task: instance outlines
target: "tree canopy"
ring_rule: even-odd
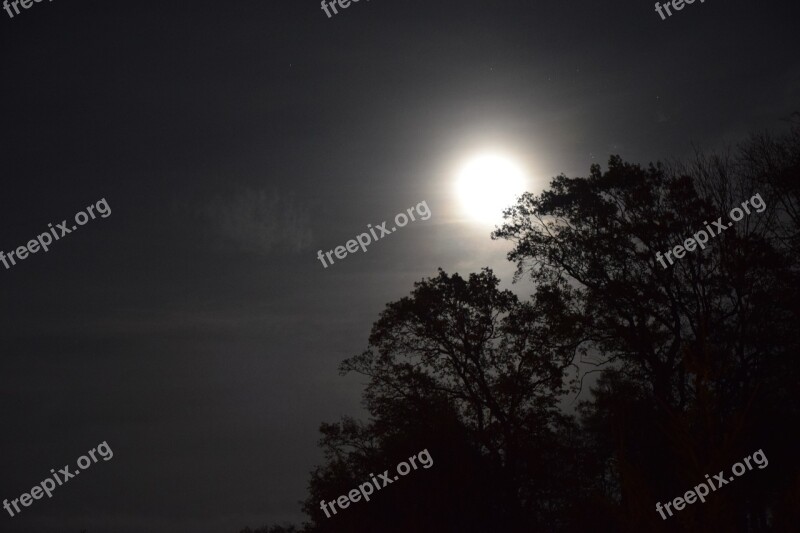
[[[305,508],[308,532],[581,531],[794,531],[800,507],[800,471],[793,456],[792,430],[800,419],[796,397],[800,374],[797,353],[800,193],[800,120],[784,135],[760,134],[722,155],[698,155],[688,162],[639,166],[612,155],[605,170],[593,164],[587,177],[557,176],[542,194],[527,193],[506,211],[505,223],[491,235],[514,244],[507,258],[517,265],[516,278],[530,277],[536,290],[526,302],[500,285],[490,268],[465,277],[444,272],[417,282],[409,296],[388,304],[373,327],[366,351],[342,362],[341,371],[367,377],[363,403],[370,416],[365,422],[349,417],[321,426],[325,462],[312,473]],[[418,471],[365,501],[329,519],[320,508],[320,500],[334,499],[421,449],[428,449],[436,464],[429,470]],[[655,503],[668,501],[761,448],[771,465],[744,477],[699,505],[692,505],[665,521],[655,511]],[[705,228],[717,228],[704,246],[664,264],[656,258]],[[574,394],[588,376],[593,384],[576,409],[564,408],[565,395]],[[758,208],[728,225],[730,211],[751,198]]]

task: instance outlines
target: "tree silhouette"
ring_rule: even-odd
[[[366,422],[347,417],[321,427],[324,463],[312,473],[304,509],[309,517],[305,532],[563,532],[688,531],[761,532],[796,531],[800,506],[800,476],[790,432],[800,421],[797,388],[800,378],[796,325],[800,316],[800,263],[800,114],[786,135],[759,134],[726,154],[697,155],[690,162],[639,166],[611,156],[606,171],[593,164],[588,177],[557,176],[544,193],[523,195],[491,237],[514,243],[508,258],[517,264],[516,277],[530,276],[536,291],[523,303],[487,269],[464,278],[443,272],[417,283],[409,296],[388,304],[371,331],[367,351],[343,362],[341,371],[367,377],[363,402],[370,416]],[[761,448],[770,462],[664,521],[655,510],[656,502],[667,502]],[[331,501],[425,448],[435,462],[330,518],[320,508],[320,500]],[[663,265],[657,257],[712,224],[716,230],[705,246]],[[729,211],[759,194],[765,208],[727,226]],[[592,371],[597,378],[573,414],[561,404]]]
[[[557,396],[564,386],[564,372],[573,360],[576,343],[570,341],[573,333],[567,321],[554,328],[545,317],[558,312],[568,315],[566,304],[548,293],[522,304],[512,292],[498,290],[499,281],[488,268],[466,279],[440,271],[437,277],[418,282],[410,296],[388,305],[373,328],[367,351],[342,363],[342,372],[356,372],[369,378],[364,401],[373,419],[366,425],[347,419],[336,425],[323,425],[323,444],[328,465],[313,474],[312,497],[305,507],[320,531],[389,530],[441,531],[459,523],[462,531],[482,531],[500,525],[507,531],[521,530],[548,515],[548,507],[541,504],[552,488],[534,483],[531,473],[552,470],[552,460],[561,452],[554,432],[569,422],[556,408]],[[391,513],[375,501],[329,520],[319,509],[319,499],[345,493],[374,472],[393,467],[397,461],[421,448],[428,448],[438,463],[429,471],[415,475],[415,484],[422,475],[435,478],[428,486],[440,485],[438,494],[429,496],[437,504],[419,515],[410,515],[406,506],[420,508],[421,495],[411,492],[410,499]],[[386,516],[403,515],[394,526],[385,524]],[[433,527],[437,514],[446,518],[443,524]],[[411,481],[403,480],[403,488],[412,488]]]
[[[569,285],[578,303],[586,343],[580,349],[613,370],[600,385],[591,404],[584,406],[584,429],[598,431],[597,443],[614,443],[605,449],[610,476],[618,481],[605,496],[617,503],[618,529],[630,531],[663,527],[702,527],[728,531],[768,531],[764,496],[792,480],[776,471],[739,485],[712,505],[691,507],[666,524],[653,511],[653,502],[670,500],[703,479],[704,474],[725,469],[748,453],[769,445],[777,457],[788,462],[790,457],[778,434],[786,396],[775,393],[789,386],[780,371],[797,377],[792,324],[797,315],[795,258],[772,239],[774,225],[781,223],[772,205],[762,215],[754,213],[710,240],[706,248],[689,254],[664,268],[655,258],[720,216],[727,224],[729,210],[759,191],[741,161],[702,157],[681,169],[695,172],[675,175],[656,165],[645,169],[612,156],[606,173],[594,164],[587,179],[558,176],[541,196],[527,194],[508,213],[508,222],[493,235],[515,242],[508,258],[517,263],[517,275],[529,274],[539,288]],[[743,155],[752,144],[741,148]]]

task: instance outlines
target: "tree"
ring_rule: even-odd
[[[442,272],[416,283],[410,296],[389,304],[374,324],[366,351],[343,362],[340,371],[368,377],[363,402],[371,418],[365,423],[349,417],[321,427],[325,463],[313,471],[304,508],[310,519],[305,532],[525,532],[717,531],[754,533],[795,530],[800,508],[800,473],[786,429],[800,423],[797,320],[800,316],[800,216],[800,115],[787,136],[757,135],[726,154],[698,154],[690,162],[642,167],[611,156],[606,172],[593,164],[587,177],[556,177],[541,195],[526,194],[506,212],[506,222],[492,235],[514,243],[508,258],[517,264],[516,278],[529,275],[536,287],[530,301],[522,302],[487,269],[464,278]],[[329,518],[319,507],[422,449],[429,450],[436,464]],[[655,510],[655,502],[667,502],[761,448],[769,460],[769,468],[757,470],[665,521]],[[590,372],[599,372],[589,398],[579,402],[576,420],[560,403]],[[680,257],[665,258],[667,251],[705,230],[706,243]],[[728,226],[728,213],[748,199],[752,212]],[[570,367],[579,368],[578,382],[568,381]]]
[[[771,208],[758,220],[754,214],[710,239],[707,246],[669,264],[657,258],[714,220],[726,221],[730,209],[753,195],[758,184],[721,157],[697,161],[692,173],[669,173],[661,164],[644,169],[612,156],[606,173],[594,164],[588,178],[557,177],[540,197],[527,193],[507,213],[507,222],[492,235],[515,243],[508,259],[517,263],[517,275],[529,274],[539,290],[568,290],[577,306],[569,319],[579,315],[584,342],[580,350],[598,360],[610,371],[590,403],[583,406],[585,429],[595,428],[597,443],[614,443],[613,451],[606,448],[608,469],[602,474],[617,478],[607,494],[624,518],[619,528],[630,531],[663,526],[650,504],[670,499],[703,478],[705,473],[727,468],[742,456],[761,447],[768,437],[755,431],[771,429],[776,451],[786,451],[774,437],[780,399],[763,387],[783,382],[778,369],[797,366],[790,354],[794,344],[789,323],[796,314],[796,302],[786,297],[794,259],[772,240],[769,223],[777,218]],[[729,495],[730,506],[705,522],[710,527],[722,526],[724,530],[761,531],[765,509],[759,490],[765,487],[752,483],[749,491]],[[617,424],[596,424],[603,417]],[[623,391],[637,391],[631,399]],[[681,517],[695,520],[691,512]]]
[[[546,317],[555,314],[568,316],[568,301],[545,291],[528,303],[521,303],[512,292],[498,289],[499,281],[488,268],[466,279],[440,271],[437,277],[417,282],[411,296],[389,304],[373,327],[367,351],[343,362],[342,373],[356,372],[369,378],[364,402],[373,419],[366,425],[346,418],[339,424],[321,427],[327,464],[312,475],[311,497],[305,506],[318,531],[368,531],[380,526],[382,531],[485,531],[489,528],[506,531],[528,530],[551,517],[554,482],[558,475],[556,459],[564,452],[554,435],[570,425],[569,419],[557,410],[558,396],[564,388],[564,372],[573,360],[576,345],[568,319],[554,326]],[[429,474],[437,479],[425,484],[438,487],[436,497],[424,491],[436,503],[420,515],[410,517],[404,505],[391,515],[375,501],[329,520],[319,509],[319,500],[347,492],[374,472],[390,467],[416,448],[429,448],[438,462]],[[414,504],[419,507],[420,495],[410,494]],[[386,516],[398,522],[386,525]]]

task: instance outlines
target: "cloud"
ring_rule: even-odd
[[[309,249],[313,238],[307,211],[289,195],[283,195],[274,191],[248,189],[238,191],[228,198],[219,198],[202,210],[202,214],[213,227],[212,233],[217,237],[215,242],[222,251],[234,251],[266,254],[278,250],[288,250],[299,252]]]

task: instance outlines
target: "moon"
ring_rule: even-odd
[[[476,223],[492,225],[502,223],[502,211],[515,203],[517,197],[525,191],[526,177],[521,167],[512,159],[504,155],[493,153],[488,153],[475,156],[467,161],[460,170],[456,183],[456,191],[465,214]]]

